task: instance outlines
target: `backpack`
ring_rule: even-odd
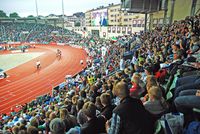
[[[196,121],[194,121],[190,123],[184,134],[200,134],[200,122]]]

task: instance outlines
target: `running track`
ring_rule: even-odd
[[[66,75],[74,75],[81,71],[83,67],[80,64],[80,60],[86,60],[87,54],[84,49],[79,49],[68,46],[43,45],[39,45],[35,47],[37,48],[32,48],[28,51],[35,52],[44,52],[44,54],[30,61],[16,67],[6,72],[11,77],[5,78],[7,79],[0,80],[0,113],[6,113],[10,112],[11,108],[17,105],[22,104],[29,102],[39,96],[47,93],[51,93],[51,88],[63,82]],[[38,58],[41,62],[41,66],[42,66],[41,70],[37,71],[35,65]],[[56,52],[58,48],[62,51],[62,57],[60,60],[56,58]],[[85,61],[84,65],[85,67]]]

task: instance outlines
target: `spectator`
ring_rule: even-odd
[[[144,92],[144,88],[143,90],[142,87],[140,85],[141,81],[140,83],[140,75],[138,73],[134,73],[132,77],[131,84],[132,82],[132,87],[130,89],[130,95],[131,97],[140,98],[143,92]]]
[[[106,120],[110,120],[110,119],[112,116],[112,112],[115,107],[115,106],[111,104],[111,96],[107,93],[103,93],[102,95],[101,93],[100,99],[103,106],[102,110],[101,111],[100,115],[104,116]]]
[[[137,99],[129,97],[129,92],[128,85],[124,82],[122,81],[118,83],[117,84],[114,89],[114,94],[120,98],[120,103],[113,111],[113,115],[111,119],[111,125],[109,129],[108,127],[108,133],[111,134],[129,133],[130,134],[153,134],[153,130],[154,126],[153,120],[151,116],[145,109],[141,101]]]
[[[18,126],[14,126],[12,129],[12,133],[14,134],[18,134],[19,130],[19,127]]]
[[[69,129],[76,126],[77,124],[78,126],[76,118],[74,116],[70,115],[68,111],[66,110],[68,109],[61,109],[60,112],[60,119],[64,122],[65,126],[65,130],[66,132],[70,130]]]
[[[101,111],[103,107],[103,106],[100,100],[100,96],[97,96],[96,98],[95,105],[98,111]]]
[[[81,126],[85,123],[87,122],[87,118],[85,114],[83,113],[82,108],[84,104],[84,101],[82,100],[78,100],[77,107],[78,114],[77,115],[77,121],[80,125]]]
[[[122,72],[125,68],[125,63],[124,58],[123,56],[120,60],[120,69]]]
[[[65,134],[65,128],[66,130],[65,125],[64,121],[63,121],[59,118],[55,118],[51,121],[50,126],[50,130],[52,134]]]
[[[30,134],[39,134],[38,129],[37,128],[33,126],[29,126],[27,130],[27,133]]]
[[[88,119],[88,121],[84,124],[83,125],[81,128],[81,134],[95,134],[104,133],[106,132],[105,127],[105,119],[101,116],[97,117],[96,114],[96,105],[95,107],[94,103],[90,102],[88,102],[84,104],[83,109],[84,112]]]
[[[162,95],[162,93],[161,89],[157,86],[153,86],[151,87],[150,87],[149,91],[148,89],[149,100],[144,103],[144,105],[145,109],[146,109],[151,113],[155,115],[161,116],[164,112],[166,112],[168,107],[167,104],[164,99]]]

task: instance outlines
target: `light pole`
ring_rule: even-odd
[[[64,29],[64,0],[62,0],[62,37],[63,39]]]
[[[35,0],[36,12],[37,18],[38,16],[38,9],[37,0]]]

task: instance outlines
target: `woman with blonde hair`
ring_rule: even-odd
[[[147,77],[146,82],[146,87],[147,91],[153,86],[157,86],[158,84],[156,78],[153,76],[151,75]]]

